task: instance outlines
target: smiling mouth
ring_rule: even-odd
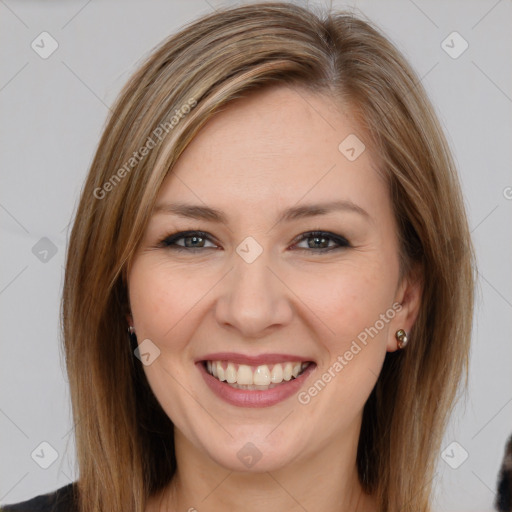
[[[206,372],[217,379],[233,388],[247,390],[259,390],[259,391],[271,389],[289,381],[298,378],[313,362],[307,362],[289,361],[281,363],[254,366],[234,363],[229,361],[212,361],[208,360],[202,362]]]

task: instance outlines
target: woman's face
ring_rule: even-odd
[[[206,125],[187,148],[161,187],[156,207],[127,277],[132,316],[147,377],[155,396],[176,427],[175,433],[195,456],[233,470],[269,471],[311,458],[349,441],[354,451],[359,432],[362,409],[378,377],[386,352],[396,350],[395,330],[402,328],[409,330],[415,318],[411,287],[399,282],[398,239],[386,183],[373,167],[359,130],[328,97],[284,87],[260,91],[229,105]],[[184,231],[201,231],[175,237],[169,236]]]

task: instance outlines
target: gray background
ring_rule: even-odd
[[[67,384],[59,341],[58,317],[68,225],[76,207],[78,195],[113,100],[140,60],[159,42],[187,22],[223,4],[213,1],[30,1],[0,0],[0,53],[1,154],[0,225],[2,244],[0,271],[1,380],[0,413],[0,503],[14,502],[50,491],[75,479],[74,441]],[[477,249],[479,283],[471,360],[469,395],[455,410],[443,444],[445,459],[440,456],[436,482],[436,511],[491,511],[505,440],[512,431],[512,342],[510,335],[512,304],[511,256],[512,154],[512,5],[510,0],[452,1],[398,0],[334,3],[335,7],[349,7],[376,22],[403,52],[417,71],[439,114],[459,166],[473,237]],[[60,46],[48,59],[42,59],[30,46],[43,30],[49,32]],[[441,43],[455,30],[468,42],[469,48],[456,59],[447,54]],[[51,463],[53,451],[40,442],[50,443],[57,458],[46,470],[39,466]],[[461,40],[448,41],[453,52],[461,49]],[[469,457],[461,465],[465,449]]]

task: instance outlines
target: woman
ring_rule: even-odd
[[[83,190],[69,244],[62,308],[62,323],[75,424],[79,480],[55,493],[4,510],[51,509],[81,511],[274,510],[431,511],[432,481],[443,432],[467,368],[473,309],[474,255],[456,170],[441,128],[419,80],[395,47],[370,24],[344,12],[322,16],[289,3],[253,4],[219,11],[192,23],[158,47],[124,87],[102,138]]]

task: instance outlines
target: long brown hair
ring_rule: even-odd
[[[148,497],[165,487],[176,470],[173,439],[173,425],[156,400],[128,342],[126,270],[141,239],[161,183],[200,128],[231,101],[259,88],[283,84],[330,96],[352,113],[380,170],[387,176],[399,232],[402,276],[419,264],[424,281],[420,312],[405,350],[387,354],[380,376],[364,408],[357,460],[360,481],[366,491],[376,496],[380,511],[430,511],[432,482],[443,433],[463,377],[467,377],[474,294],[474,254],[457,173],[444,136],[420,80],[395,47],[369,22],[346,12],[316,12],[288,3],[264,3],[219,10],[188,25],[156,48],[124,87],[112,110],[84,185],[69,242],[61,314],[64,345],[75,426],[81,512],[143,511]]]

